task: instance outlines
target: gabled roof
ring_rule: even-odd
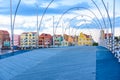
[[[84,34],[82,33],[86,38],[91,38],[91,35]]]

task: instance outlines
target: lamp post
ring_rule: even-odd
[[[14,46],[13,39],[13,32],[12,19],[12,0],[10,0],[10,20],[11,32],[11,47],[12,53],[14,51],[13,46]]]
[[[21,0],[19,0],[18,4],[17,4],[17,7],[16,6],[15,15],[14,15],[14,19],[12,18],[12,0],[10,0],[11,50],[12,50],[12,52],[14,52],[14,25],[15,25],[16,14],[17,15],[17,13]],[[13,21],[12,21],[13,20]]]
[[[53,47],[55,47],[55,38],[54,27],[54,15],[53,17]]]
[[[38,31],[39,33],[38,28],[38,5],[36,3],[36,11],[37,9],[36,16],[37,16],[36,19],[37,20],[36,23],[37,28],[36,39],[36,48],[40,47],[39,46],[39,36]]]
[[[113,21],[112,32],[113,36],[112,37],[112,44],[113,48],[112,46],[113,50],[112,48],[114,54],[115,50],[114,52],[115,48],[115,44],[114,40],[115,28],[115,0],[113,0]]]
[[[112,36],[111,44],[112,42],[111,47],[112,45],[112,51],[114,54],[114,32],[115,20],[115,0],[113,2],[113,23],[112,25],[112,21],[111,21],[109,13],[107,8],[103,0],[101,0],[104,6],[105,10],[107,14],[110,25]]]
[[[107,19],[108,17],[109,24],[111,31],[112,34],[112,24],[109,13],[107,8],[103,0],[101,0],[104,7],[107,14]],[[111,45],[112,47],[113,49],[113,45]]]

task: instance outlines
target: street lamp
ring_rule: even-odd
[[[115,44],[114,40],[115,30],[115,0],[113,0],[113,24],[112,29],[113,35],[112,40],[113,52],[114,54],[115,50]]]
[[[12,52],[14,51],[13,46],[14,46],[13,39],[13,32],[12,19],[12,0],[10,0],[10,20],[11,32],[11,38],[12,38],[11,42],[11,46]]]
[[[36,48],[40,47],[38,46],[39,44],[39,38],[38,34],[39,36],[38,31],[38,5],[36,3],[36,11],[37,9],[36,16],[37,14],[36,20],[37,18],[36,24],[37,28],[36,39]]]
[[[112,36],[112,45],[111,43],[113,54],[114,52],[114,33],[115,21],[115,0],[113,2],[113,26],[112,24],[108,10],[103,0],[101,0],[103,4],[107,14],[110,25]]]
[[[54,27],[54,15],[53,17],[53,47],[55,47],[55,40],[54,42],[55,38]]]

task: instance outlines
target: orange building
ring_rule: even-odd
[[[73,36],[69,36],[68,38],[69,46],[73,45],[74,43],[74,37]]]
[[[67,35],[68,34],[64,34],[64,37],[63,40],[64,38],[63,42],[63,46],[70,46],[75,44],[75,37]]]
[[[50,34],[42,33],[39,37],[39,47],[50,47],[52,44],[52,36]]]

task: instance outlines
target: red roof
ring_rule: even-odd
[[[9,32],[5,30],[0,30],[1,33],[4,34],[9,34]]]
[[[83,34],[87,37],[85,38],[90,38],[91,35],[89,35]]]
[[[107,34],[109,38],[110,37],[112,36],[112,33],[107,33],[109,34],[105,33],[105,37],[107,37]]]
[[[49,34],[43,33],[39,36],[52,36]]]
[[[49,34],[43,33],[40,35],[40,37],[51,38],[53,37]]]

